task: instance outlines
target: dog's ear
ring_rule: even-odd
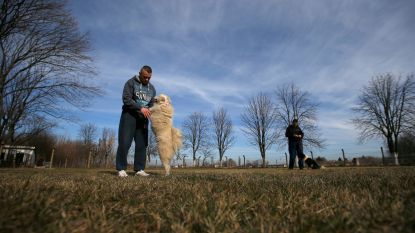
[[[163,104],[166,105],[170,105],[171,101],[170,102],[170,97],[166,95],[162,94],[164,95],[161,95],[163,99]]]

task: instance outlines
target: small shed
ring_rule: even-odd
[[[5,167],[13,167],[30,166],[34,166],[35,164],[36,159],[35,152],[35,147],[33,146],[11,145],[2,145],[1,148],[0,162],[0,166]]]

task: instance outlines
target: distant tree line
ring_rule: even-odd
[[[31,145],[36,145],[36,151],[37,165],[43,165],[51,160],[52,151],[54,151],[53,165],[62,167],[88,167],[104,167],[108,168],[113,166],[115,159],[116,134],[114,130],[109,128],[103,128],[100,135],[98,135],[98,129],[93,123],[87,123],[80,126],[78,134],[78,139],[73,139],[63,136],[59,136],[46,131],[34,136],[27,142]]]
[[[305,133],[304,142],[304,146],[309,149],[316,148],[325,148],[325,140],[321,138],[321,134],[317,126],[317,110],[318,104],[313,99],[309,93],[301,91],[295,84],[289,83],[277,87],[273,96],[262,92],[250,98],[247,105],[240,116],[244,127],[242,130],[246,135],[251,144],[258,147],[262,160],[262,166],[266,167],[266,152],[274,145],[281,147],[286,146],[287,140],[285,136],[285,129],[292,123],[293,119],[298,119],[302,128]]]
[[[300,120],[308,134],[304,139],[307,147],[311,148],[315,147],[320,148],[324,148],[324,141],[321,137],[316,124],[317,120],[316,113],[317,109],[317,105],[311,98],[308,92],[302,92],[293,84],[288,84],[279,87],[275,93],[275,100],[265,93],[261,93],[250,98],[241,115],[241,120],[243,125],[242,132],[247,136],[247,140],[254,146],[258,147],[262,162],[262,166],[266,166],[266,152],[274,145],[283,146],[286,140],[284,133],[287,126],[296,118]],[[227,112],[225,108],[222,107],[213,112],[211,120],[201,112],[194,112],[188,116],[182,126],[184,135],[185,147],[184,149],[190,151],[194,165],[196,165],[198,160],[203,156],[205,161],[207,157],[212,157],[211,152],[207,153],[208,148],[215,147],[219,156],[219,165],[222,166],[222,162],[225,154],[233,144],[235,140],[235,134],[231,117]]]
[[[356,113],[356,117],[351,120],[360,131],[361,135],[359,139],[363,144],[367,139],[379,137],[384,140],[389,152],[387,158],[395,158],[395,164],[399,165],[398,153],[404,156],[402,160],[404,164],[414,164],[415,154],[415,80],[413,75],[402,77],[387,73],[373,78],[363,89],[359,96],[357,106],[353,109]],[[300,125],[305,132],[304,145],[308,149],[325,147],[325,142],[317,126],[317,112],[318,104],[308,92],[301,91],[295,84],[289,83],[277,87],[273,96],[262,92],[248,99],[247,104],[241,113],[242,131],[252,145],[257,147],[262,160],[262,166],[266,166],[266,152],[274,145],[282,147],[286,146],[285,129],[294,119],[299,119]],[[222,108],[214,113],[211,121],[202,113],[192,113],[182,126],[184,132],[186,149],[191,149],[194,164],[202,150],[212,144],[211,139],[218,150],[220,165],[225,153],[232,145],[234,141],[232,122],[230,117],[226,113],[226,109]],[[209,131],[209,125],[213,126]]]
[[[193,166],[200,166],[200,159],[202,159],[202,165],[205,165],[213,155],[212,147],[216,148],[218,152],[220,166],[222,166],[222,161],[227,150],[233,145],[235,137],[234,136],[232,120],[227,112],[224,108],[219,108],[217,111],[213,111],[211,120],[201,112],[195,112],[189,115],[183,123],[182,128],[184,139],[184,150],[190,151],[192,158]],[[180,155],[178,155],[179,159]]]

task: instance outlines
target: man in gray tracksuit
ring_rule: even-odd
[[[151,79],[152,71],[151,66],[143,66],[138,75],[136,75],[127,81],[124,86],[122,98],[123,102],[122,112],[119,125],[118,138],[118,147],[116,157],[116,168],[120,177],[124,177],[128,176],[125,170],[127,169],[127,157],[133,138],[135,142],[134,169],[137,175],[146,176],[149,174],[144,171],[146,163],[146,150],[148,143],[148,127],[149,119],[151,114],[149,108],[152,106],[156,91],[154,87],[149,81]]]

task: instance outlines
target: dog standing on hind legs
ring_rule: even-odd
[[[161,160],[165,169],[165,174],[166,176],[170,175],[170,162],[173,157],[175,152],[182,147],[182,135],[179,129],[173,127],[173,118],[174,110],[171,104],[170,98],[167,95],[161,94],[155,97],[153,106],[150,108],[151,114],[151,127],[154,134],[156,138],[158,151]]]

